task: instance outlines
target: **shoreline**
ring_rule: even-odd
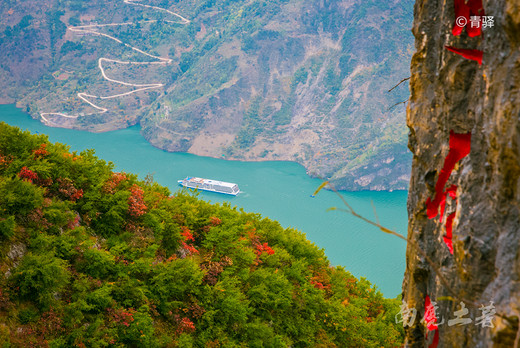
[[[39,122],[46,127],[72,130],[85,132],[93,134],[99,134],[130,129],[134,127],[138,128],[140,136],[150,145],[155,148],[168,153],[174,153],[194,155],[195,156],[222,160],[236,162],[250,163],[269,162],[287,162],[296,164],[302,167],[305,171],[308,177],[314,179],[322,179],[317,175],[310,174],[308,168],[302,163],[288,159],[248,159],[246,160],[242,159],[214,156],[204,154],[200,154],[191,152],[171,151],[157,146],[145,137],[142,132],[142,126],[138,123],[119,128],[111,128],[93,131],[93,130],[84,129],[61,126],[57,124],[55,126],[47,124],[36,118],[35,118],[16,103],[0,103],[0,105],[9,105],[13,106],[21,112],[25,114],[32,119]],[[371,190],[370,189],[348,190],[340,187],[336,189],[339,192],[385,192],[408,191],[408,188],[386,189],[381,190],[377,189]],[[326,186],[324,189],[328,191],[334,191]],[[334,186],[335,180],[331,181]]]
[[[403,256],[405,252],[402,241],[382,233],[376,228],[340,211],[328,212],[329,207],[343,208],[340,198],[330,190],[323,190],[314,198],[309,197],[320,186],[321,181],[307,175],[303,166],[295,162],[285,161],[233,161],[185,153],[173,153],[153,147],[144,138],[140,140],[138,128],[132,128],[114,133],[96,134],[46,126],[19,109],[10,105],[1,107],[2,120],[21,129],[48,135],[51,141],[67,144],[76,152],[94,148],[97,157],[114,163],[116,171],[123,171],[136,174],[142,179],[153,172],[154,180],[174,192],[178,188],[177,180],[189,175],[212,178],[238,183],[243,193],[232,199],[215,193],[201,193],[200,199],[214,203],[229,202],[233,206],[279,222],[285,228],[293,228],[305,233],[308,239],[325,250],[331,264],[344,266],[357,276],[367,278],[386,294],[393,297],[400,290],[401,282],[396,279],[404,270]],[[349,191],[343,190],[339,192],[358,213],[368,218],[373,218],[373,209],[370,202],[374,201],[380,221],[386,221],[385,226],[400,233],[406,233],[407,214],[406,201],[408,192],[370,191]],[[378,256],[390,260],[386,266],[374,262]]]

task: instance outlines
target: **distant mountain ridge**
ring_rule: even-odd
[[[407,189],[411,156],[406,149],[407,135],[403,106],[394,104],[407,100],[409,94],[407,84],[402,84],[391,92],[386,92],[409,74],[408,64],[412,50],[412,1],[258,1],[240,2],[220,0],[198,1],[94,1],[87,4],[77,0],[55,0],[40,11],[37,3],[6,1],[0,5],[3,20],[0,27],[1,69],[0,86],[4,87],[0,97],[5,102],[16,101],[30,113],[50,125],[98,131],[122,128],[139,122],[146,139],[155,146],[171,151],[183,151],[220,158],[250,160],[290,160],[303,164],[310,175],[331,178],[338,188],[353,190]]]

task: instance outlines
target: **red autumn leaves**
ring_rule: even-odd
[[[194,237],[191,232],[186,226],[182,226],[181,229],[181,234],[184,238],[184,240],[182,243],[182,247],[191,254],[194,254],[200,252],[192,245],[185,242],[191,241],[195,241]]]
[[[268,246],[268,243],[266,243],[260,244],[260,243],[256,245],[256,250],[255,252],[257,256],[259,256],[263,253],[267,253],[269,255],[273,255],[275,252],[272,248]]]
[[[112,194],[116,193],[115,192],[115,188],[123,181],[127,180],[128,178],[126,174],[127,173],[122,172],[120,173],[112,173],[112,175],[110,179],[105,183],[103,188],[104,192]]]
[[[186,332],[187,333],[191,333],[195,331],[196,329],[195,325],[194,324],[189,318],[185,317],[181,319],[180,319],[178,323],[177,333],[179,334],[182,333]]]
[[[38,159],[43,158],[48,154],[48,151],[46,149],[47,144],[43,143],[45,144],[41,144],[40,147],[32,151],[34,158],[34,159]]]
[[[310,280],[310,284],[314,286],[316,288],[322,290],[328,290],[332,287],[329,283],[329,281],[323,273],[318,273],[317,275],[313,276]]]
[[[108,315],[109,314],[112,318],[112,320],[116,323],[124,325],[125,327],[129,327],[132,322],[134,322],[134,315],[136,314],[136,310],[132,308],[124,309],[125,308],[117,309],[115,310],[111,308],[107,308]]]
[[[12,156],[3,156],[0,152],[0,169],[1,169],[10,165],[10,164],[13,160]]]
[[[75,201],[83,197],[83,193],[84,193],[82,189],[78,189],[74,187],[72,180],[71,180],[67,178],[59,178],[55,181],[59,184],[58,190],[59,192],[70,200]]]
[[[131,194],[128,200],[128,212],[130,216],[137,218],[145,214],[148,208],[147,207],[144,200],[144,191],[138,184],[133,184],[129,190]],[[106,181],[103,187],[103,191],[110,194],[114,194],[119,184],[129,179],[126,173],[122,172],[120,173],[113,173],[110,179]]]
[[[25,166],[21,169],[21,170],[18,175],[21,179],[24,179],[32,183],[33,181],[38,179],[38,175],[36,173]]]
[[[482,0],[469,0],[466,4],[465,0],[454,0],[455,20],[452,30],[452,34],[456,36],[460,35],[465,28],[469,37],[474,37],[482,35],[482,18],[485,14],[482,2]],[[445,46],[445,48],[452,52],[462,56],[464,58],[477,61],[481,65],[482,63],[483,51],[475,49],[462,49],[449,46]],[[472,17],[477,19],[476,21],[472,21]]]
[[[128,199],[129,210],[129,214],[134,217],[138,217],[144,215],[146,212],[147,208],[144,202],[144,191],[141,187],[135,184],[130,188],[131,195]]]
[[[18,175],[21,179],[26,180],[32,183],[36,180],[38,180],[38,174],[33,171],[28,168],[29,167],[24,166],[21,170]],[[48,153],[46,149],[47,144],[42,144],[36,149],[32,150],[34,160],[40,159],[45,157]],[[3,164],[5,163],[8,164],[12,162],[12,159],[8,160],[6,157],[0,156],[0,163]]]

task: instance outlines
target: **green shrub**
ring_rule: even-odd
[[[181,304],[189,293],[197,293],[197,287],[201,284],[203,273],[195,262],[190,259],[180,259],[163,264],[157,269],[156,274],[151,280],[153,292],[159,301],[162,312],[167,313],[178,304]]]
[[[51,306],[54,301],[54,295],[64,289],[68,283],[70,275],[67,269],[67,264],[64,260],[57,258],[52,254],[48,253],[44,254],[33,254],[30,252],[24,256],[20,265],[13,274],[12,280],[14,284],[19,287],[19,293],[22,298],[26,298],[34,301],[39,305],[40,309],[45,309]]]
[[[24,325],[29,323],[34,322],[38,319],[38,311],[33,308],[28,308],[21,310],[18,315],[18,319],[20,323],[20,324]]]
[[[89,247],[84,251],[83,256],[83,260],[78,264],[78,268],[87,274],[94,278],[103,279],[109,277],[110,275],[114,275],[116,267],[114,258],[115,257],[108,252],[109,251],[96,249],[95,247]]]
[[[15,221],[14,216],[10,216],[4,219],[0,218],[0,240],[4,239],[8,239],[10,238],[14,235],[15,225]]]
[[[127,325],[120,325],[120,331],[119,335],[121,342],[128,346],[134,347],[153,348],[159,346],[157,339],[154,335],[154,331],[153,321],[149,314],[149,306],[142,306],[133,314],[131,322]]]
[[[168,257],[177,251],[181,243],[181,230],[179,226],[171,223],[167,223],[162,234],[161,246],[165,252]]]
[[[43,201],[43,191],[28,181],[22,180],[17,177],[13,178],[7,178],[4,180],[0,181],[0,207],[4,208],[6,213],[10,215],[22,216],[27,215],[34,209],[42,205]]]
[[[92,311],[100,313],[104,311],[112,305],[114,301],[111,296],[112,291],[113,287],[108,284],[104,284],[103,286],[91,292],[86,295],[86,302],[92,307]]]

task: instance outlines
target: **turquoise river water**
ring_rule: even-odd
[[[212,202],[230,201],[232,205],[278,221],[285,227],[291,227],[304,232],[309,240],[322,248],[333,265],[341,265],[357,277],[365,277],[387,297],[396,297],[401,291],[401,285],[405,267],[405,242],[380,230],[354,217],[340,211],[326,211],[331,207],[341,207],[342,203],[335,193],[323,190],[314,198],[309,197],[320,185],[322,181],[308,177],[304,168],[297,163],[279,161],[259,162],[228,161],[182,153],[170,153],[153,147],[140,135],[138,125],[127,129],[96,134],[82,131],[48,127],[35,120],[12,105],[0,105],[0,121],[37,133],[47,134],[52,142],[66,143],[74,150],[95,149],[97,156],[115,164],[116,170],[137,173],[141,179],[152,173],[157,182],[168,187],[173,192],[179,189],[176,181],[190,175],[238,183],[242,192],[236,197],[212,193],[202,192],[199,197]],[[374,203],[379,218],[384,226],[406,235],[407,219],[406,201],[407,191],[388,192],[340,192],[350,205],[363,216],[374,219],[374,213],[370,201]]]

